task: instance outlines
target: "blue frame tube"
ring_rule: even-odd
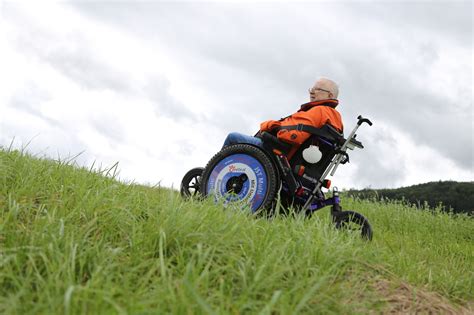
[[[330,198],[322,200],[318,200],[314,203],[311,204],[309,208],[310,212],[312,213],[323,208],[324,207],[328,206],[332,206],[336,204],[340,204],[340,198],[339,196],[335,196]]]

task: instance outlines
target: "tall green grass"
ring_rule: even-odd
[[[417,289],[445,296],[447,303],[455,307],[472,304],[474,273],[474,221],[466,216],[455,216],[438,211],[418,210],[399,203],[379,203],[349,199],[343,200],[343,207],[360,212],[368,217],[374,229],[374,240],[369,243],[336,230],[330,224],[329,211],[324,210],[308,220],[301,216],[280,217],[270,220],[255,217],[244,211],[223,207],[208,201],[182,201],[177,192],[169,189],[121,183],[113,178],[117,168],[94,171],[75,167],[72,162],[40,160],[18,151],[0,150],[0,313],[13,314],[41,313],[76,314],[107,313],[130,314],[243,314],[351,313],[384,312],[392,301],[377,286],[382,280],[395,289],[402,283],[409,283],[415,297]]]

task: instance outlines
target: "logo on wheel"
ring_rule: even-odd
[[[236,167],[233,163],[232,165],[230,165],[228,169],[230,173],[231,172],[244,172],[247,170],[244,168],[240,168]]]

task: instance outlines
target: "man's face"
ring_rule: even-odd
[[[329,90],[319,86],[320,85],[315,85],[314,87],[309,90],[310,97],[310,101],[312,102],[316,101],[325,100],[333,98],[333,95]]]

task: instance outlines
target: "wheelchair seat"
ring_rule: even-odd
[[[263,146],[267,151],[275,153],[274,149],[280,152],[285,155],[288,155],[292,148],[292,145],[288,143],[284,142],[280,140],[274,135],[268,132],[263,132],[259,135],[263,142]]]

